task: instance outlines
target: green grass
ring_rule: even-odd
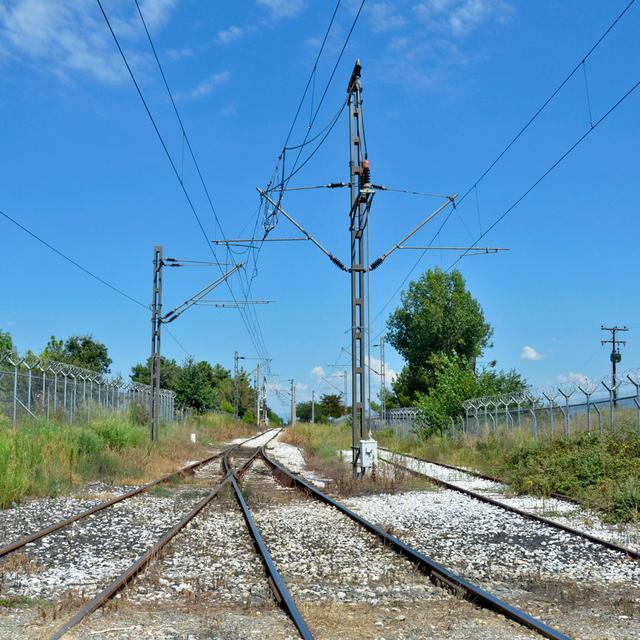
[[[467,437],[452,439],[437,437],[413,440],[397,438],[387,431],[377,435],[378,442],[383,446],[428,459],[472,468],[505,481],[518,492],[545,496],[556,492],[583,501],[599,509],[610,522],[640,522],[640,437],[630,425],[622,425],[613,433],[595,434],[577,433],[568,438],[559,437],[545,439],[536,447],[527,431],[517,431],[495,435],[488,433],[480,437]]]
[[[329,460],[337,457],[338,450],[351,449],[351,425],[338,425],[297,423],[294,427],[287,429],[283,437],[284,441],[304,449],[309,454],[320,459]]]
[[[68,491],[77,484],[88,480],[125,481],[143,481],[156,478],[181,466],[186,461],[205,456],[201,443],[225,441],[233,437],[247,437],[247,427],[219,415],[201,416],[190,422],[163,426],[159,443],[151,447],[148,438],[148,426],[134,422],[128,414],[111,414],[97,416],[88,423],[70,425],[40,420],[25,422],[14,428],[7,420],[0,417],[0,509],[29,496],[54,496]],[[190,435],[197,432],[198,445],[190,445]]]

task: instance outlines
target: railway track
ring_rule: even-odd
[[[0,558],[5,556],[62,529],[124,501],[149,491],[154,488],[178,478],[183,478],[194,474],[198,470],[223,456],[225,452],[221,452],[190,464],[176,471],[134,489],[112,499],[98,503],[90,508],[61,520],[42,529],[22,537],[0,548]],[[233,446],[233,448],[239,447],[259,436],[255,436]]]
[[[458,485],[454,482],[427,472],[426,468],[435,469],[439,468],[454,472],[464,477],[477,478],[504,487],[503,483],[498,480],[487,475],[453,466],[422,459],[409,455],[381,448],[381,452],[389,454],[390,457],[380,456],[380,459],[396,468],[399,468],[423,478],[440,487],[461,493],[481,502],[487,503],[525,518],[573,535],[579,537],[592,543],[623,554],[634,560],[640,560],[640,552],[606,539],[546,517],[532,511],[520,508],[482,492]]]
[[[157,487],[176,478],[183,478],[198,474],[197,482],[180,488],[184,492],[190,491],[198,498],[202,492],[203,483],[210,486],[213,480],[214,488],[209,487],[204,497],[196,501],[192,499],[187,512],[176,522],[164,531],[154,544],[88,602],[71,618],[56,630],[50,637],[55,639],[63,637],[69,630],[78,624],[103,605],[135,576],[143,570],[155,556],[188,524],[207,506],[216,498],[232,478],[227,474],[222,477],[223,472],[222,468],[216,473],[214,466],[216,461],[222,461],[225,454],[235,450],[258,438],[264,438],[265,434],[259,434],[232,446],[221,452],[186,466],[178,470],[117,497],[97,504],[88,509],[57,522],[31,534],[24,536],[0,549],[0,556],[7,556],[33,543],[44,544],[49,538],[64,534],[70,536],[72,547],[74,532],[70,530],[83,520],[91,520],[97,514],[106,513],[109,507],[116,509]],[[93,536],[89,533],[80,537],[79,544],[92,544]],[[163,514],[165,521],[170,520],[171,514]],[[271,438],[276,436],[279,430],[272,430]],[[259,453],[259,449],[255,448],[254,454]],[[198,491],[193,491],[191,487],[196,487]],[[27,562],[25,566],[29,566],[32,562]],[[135,535],[133,528],[131,535]],[[45,549],[45,555],[49,555]]]
[[[410,561],[436,585],[465,598],[477,605],[499,614],[512,621],[544,637],[565,640],[568,636],[505,602],[461,577],[386,531],[365,519],[290,471],[270,457],[263,446],[262,451],[262,459],[281,481],[301,491],[302,495],[320,502],[330,507],[356,524],[358,528],[377,538],[385,548]],[[306,638],[311,636],[301,635]]]
[[[230,540],[228,527],[221,554],[233,556],[242,536],[250,538],[249,549],[255,550],[256,565],[245,569],[260,575],[265,590],[256,596],[270,601],[269,588],[282,612],[269,618],[269,636],[288,639],[293,632],[303,638],[336,637],[322,626],[327,607],[313,604],[304,594],[317,591],[318,602],[339,601],[346,591],[355,595],[346,598],[355,606],[362,602],[378,602],[380,592],[398,595],[398,601],[420,603],[407,609],[412,617],[418,610],[426,612],[425,621],[435,620],[434,611],[448,620],[448,631],[436,635],[451,637],[450,626],[469,619],[468,625],[495,625],[495,636],[489,627],[477,626],[486,634],[464,631],[460,638],[528,638],[535,634],[545,638],[564,639],[570,637],[501,598],[448,568],[411,544],[367,519],[291,472],[267,453],[266,443],[251,447],[252,438],[144,487],[146,491],[171,477],[196,467],[207,472],[207,493],[200,497],[135,560],[50,635],[51,640],[57,640],[85,620],[84,633],[93,634],[86,626],[87,619],[117,594],[132,592],[132,586],[123,591],[137,575],[133,592],[144,582],[143,593],[152,592],[158,587],[144,570],[181,531],[180,544],[172,544],[167,563],[165,551],[153,566],[174,569],[169,578],[181,581],[185,571],[196,577],[219,563],[212,556],[190,567],[183,566],[215,544],[203,523],[211,518],[212,509],[220,508],[219,519],[226,524],[234,519],[243,532],[236,528]],[[66,520],[71,524],[96,512],[93,508]],[[358,562],[365,566],[363,586],[356,586],[362,579],[358,573]],[[198,545],[186,546],[185,536],[199,539]],[[273,509],[279,502],[285,507],[274,520]],[[360,613],[350,624],[357,630],[363,618]],[[353,550],[340,556],[340,548],[350,545]],[[177,593],[169,591],[169,603],[173,604]],[[107,501],[97,506],[104,510],[114,502]],[[215,601],[217,594],[208,590],[207,596]],[[316,530],[306,522],[310,513]],[[227,601],[227,612],[234,608],[234,603]],[[129,493],[120,499],[126,503]],[[470,608],[460,597],[472,603]],[[206,510],[208,515],[197,518]]]

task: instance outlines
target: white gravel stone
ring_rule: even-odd
[[[509,505],[556,521],[565,525],[640,552],[640,526],[632,524],[612,524],[602,521],[598,513],[568,501],[551,498],[543,498],[527,495],[515,496],[506,484],[491,481],[435,464],[425,462],[406,456],[384,452],[381,457],[392,459],[410,468],[427,474],[465,489],[472,490]]]

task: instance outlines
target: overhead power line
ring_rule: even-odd
[[[603,116],[593,123],[591,127],[570,146],[540,177],[520,196],[476,239],[476,243],[483,238],[498,224],[530,193],[578,147],[586,138],[640,86],[640,81],[637,81]],[[448,267],[447,271],[453,268],[469,251],[469,248]]]
[[[1,215],[20,229],[76,268],[124,298],[148,311],[150,307],[141,301],[128,294],[120,288],[106,280],[81,264],[34,232],[5,212],[0,210]],[[170,332],[168,332],[170,336],[183,351],[187,356],[189,353],[174,335]]]
[[[477,188],[480,183],[495,167],[500,161],[537,119],[547,107],[598,48],[618,23],[635,3],[637,0],[630,0],[584,55],[579,60],[570,71],[551,93],[542,104],[516,133],[501,151],[457,201],[456,211],[463,202],[464,202],[471,192],[477,192]],[[394,292],[381,308],[375,317],[374,321],[378,319],[400,291],[408,279],[428,253],[426,249],[419,256]],[[429,249],[451,217],[453,209],[447,215],[429,243]],[[472,244],[483,238],[487,234],[483,233]],[[576,147],[590,132],[591,128],[584,137],[576,143]],[[376,337],[384,333],[383,329]],[[592,129],[598,125],[591,124]],[[456,263],[464,256],[460,256]],[[564,158],[559,159],[560,163]],[[626,95],[621,100],[625,100]],[[607,113],[601,120],[609,114]]]
[[[124,63],[155,132],[159,140],[176,178],[187,201],[189,207],[196,220],[198,226],[209,249],[218,262],[217,256],[209,240],[205,229],[179,171],[171,155],[138,82],[115,32],[100,0],[96,0],[105,21]],[[257,331],[250,328],[249,323],[241,307],[240,314],[247,331],[256,349],[262,351]],[[226,283],[231,295],[235,300],[235,294],[227,281]],[[165,75],[165,87],[169,90]],[[219,267],[222,275],[223,270]]]

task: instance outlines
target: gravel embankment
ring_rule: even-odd
[[[421,472],[463,488],[477,492],[509,505],[553,520],[565,525],[640,552],[640,526],[631,524],[613,524],[602,521],[597,512],[568,501],[552,498],[543,498],[527,495],[514,495],[507,485],[477,477],[473,475],[431,463],[420,461],[410,457],[383,451],[380,457],[391,459],[416,471]]]
[[[344,503],[369,520],[384,527],[425,554],[511,603],[578,638],[640,638],[640,565],[620,554],[571,535],[478,501],[450,490],[354,497]]]
[[[245,477],[244,486],[254,517],[276,565],[295,599],[318,638],[425,638],[530,638],[533,634],[489,612],[477,609],[435,586],[408,561],[386,547],[373,536],[333,508],[302,495],[293,489],[284,489],[275,482],[265,464],[258,461]],[[425,621],[431,626],[425,636]]]

